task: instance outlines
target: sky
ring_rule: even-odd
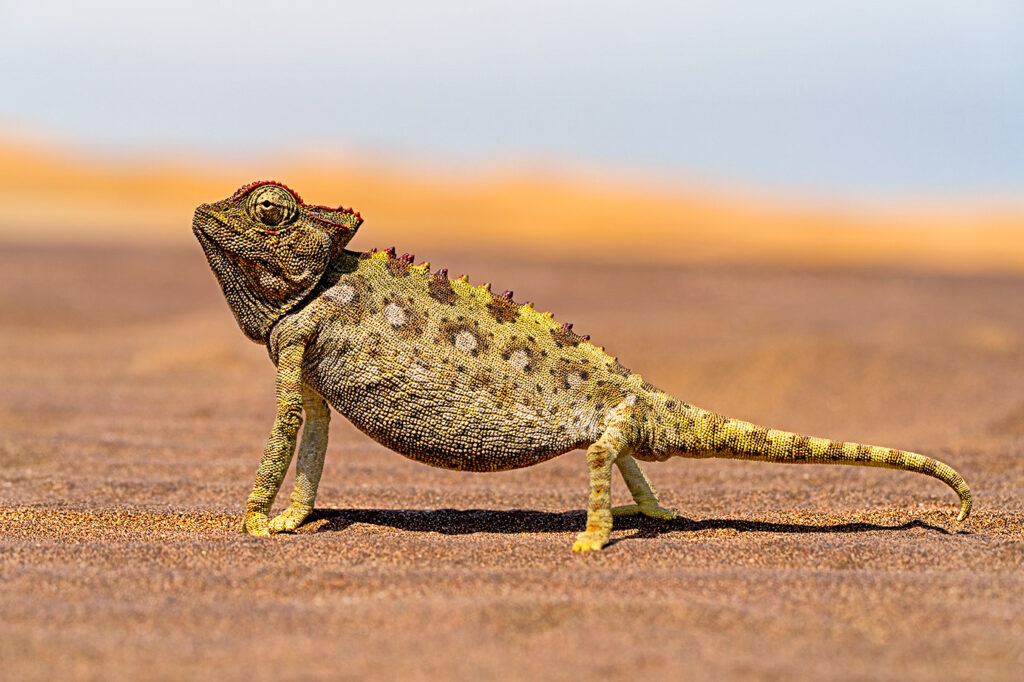
[[[142,154],[167,149],[215,155],[274,154],[310,148],[431,159],[468,168],[529,161],[647,172],[755,188],[857,196],[1021,196],[1024,192],[1024,2],[909,1],[505,2],[256,2],[173,2],[6,3],[0,31],[0,134],[52,134],[118,153]]]

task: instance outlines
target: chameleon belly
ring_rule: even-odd
[[[469,374],[455,375],[421,367],[411,355],[401,354],[388,360],[378,359],[376,364],[363,364],[354,359],[364,356],[365,347],[355,345],[349,358],[334,356],[325,365],[330,374],[319,371],[309,381],[333,407],[364,432],[385,446],[418,461],[443,468],[476,471],[503,470],[529,466],[585,444],[584,440],[552,420],[549,404],[520,400],[504,406],[490,393],[473,387],[485,378]]]
[[[299,314],[316,329],[304,362],[304,380],[364,432],[382,444],[416,460],[444,468],[481,471],[526,467],[596,440],[606,409],[622,399],[627,373],[609,356],[528,306],[518,306],[479,287],[437,276],[384,253],[367,258],[348,260]]]

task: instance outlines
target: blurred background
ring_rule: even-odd
[[[290,679],[559,679],[594,670],[603,679],[1021,680],[1024,649],[1024,155],[1024,3],[1011,1],[774,2],[388,2],[34,2],[5,2],[0,18],[0,660],[9,679]],[[616,520],[615,544],[599,557],[571,557],[572,538],[585,523],[586,468],[580,451],[513,473],[459,474],[423,466],[388,451],[336,417],[313,522],[296,535],[259,543],[234,533],[275,410],[274,373],[265,350],[242,337],[191,230],[192,210],[258,178],[283,181],[312,203],[355,207],[366,220],[350,248],[396,248],[550,311],[645,379],[692,404],[780,428],[928,453],[959,469],[975,493],[976,509],[964,526],[953,526],[955,496],[937,480],[879,469],[674,459],[647,469],[677,521]],[[616,477],[612,494],[623,505],[629,494]]]
[[[353,248],[391,245],[421,253],[480,248],[550,260],[565,254],[650,261],[872,263],[943,269],[1016,269],[1024,266],[1024,40],[1024,9],[1016,2],[774,3],[658,2],[328,3],[320,2],[16,3],[5,8],[0,37],[0,186],[0,239],[17,241],[122,240],[186,242],[192,207],[225,196],[249,180],[271,178],[286,182],[311,202],[355,206],[368,220]]]

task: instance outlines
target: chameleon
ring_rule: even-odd
[[[265,345],[276,370],[276,413],[241,524],[241,531],[256,536],[295,531],[313,511],[326,451],[331,407],[382,445],[416,461],[450,470],[491,472],[530,466],[585,447],[590,486],[585,528],[574,540],[573,551],[598,551],[609,542],[614,516],[637,515],[672,520],[639,462],[664,461],[671,457],[726,458],[784,463],[822,463],[879,467],[923,473],[943,481],[959,495],[959,522],[971,513],[971,489],[951,466],[913,452],[807,436],[750,423],[690,405],[653,386],[589,340],[528,303],[515,303],[512,291],[492,294],[489,284],[472,285],[466,276],[456,279],[393,249],[356,252],[345,248],[364,221],[354,209],[306,204],[292,189],[272,180],[245,184],[227,199],[197,206],[192,227],[241,330],[250,340]],[[294,457],[296,474],[289,506],[271,520],[268,513]],[[619,470],[634,504],[612,508],[610,493],[613,466]]]

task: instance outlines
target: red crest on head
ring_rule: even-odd
[[[257,181],[247,184],[240,188],[230,197],[229,201],[235,201],[243,197],[253,190],[262,186],[271,185],[281,187],[293,195],[300,206],[304,206],[305,204],[297,192],[280,182],[268,180]]]
[[[277,186],[282,188],[294,196],[300,208],[304,208],[309,215],[320,222],[333,226],[348,229],[355,229],[351,226],[331,219],[319,213],[321,211],[346,214],[354,216],[358,221],[357,228],[363,221],[359,213],[352,208],[346,208],[342,206],[334,207],[306,204],[299,194],[283,183],[272,180],[263,180],[250,183],[240,188],[230,197],[229,201],[237,201],[258,187],[269,185]]]

